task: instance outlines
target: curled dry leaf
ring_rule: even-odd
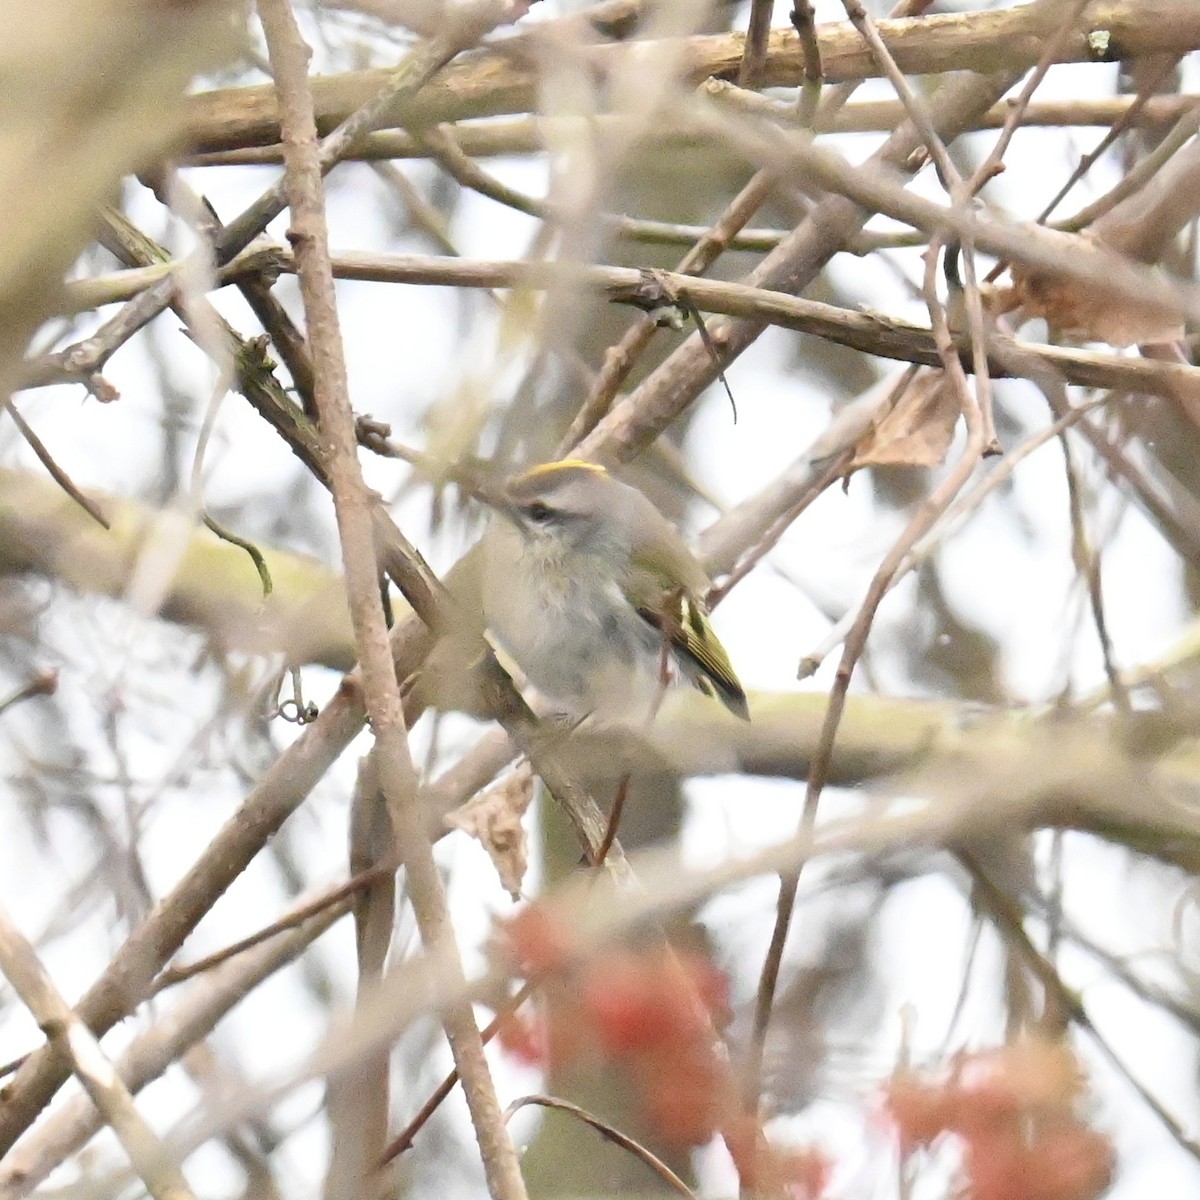
[[[860,468],[876,465],[932,466],[942,462],[946,456],[960,412],[960,406],[954,390],[940,370],[929,369],[918,373],[896,394],[882,405],[855,446],[854,456],[847,470],[847,476]]]
[[[515,901],[519,899],[524,875],[528,864],[528,850],[522,819],[533,797],[533,773],[528,763],[522,763],[508,777],[492,788],[478,795],[445,818],[448,827],[461,830],[480,841],[496,866],[501,882]]]
[[[811,463],[823,463],[853,447],[871,427],[877,416],[886,410],[897,387],[897,378],[906,379],[912,374],[913,368],[906,368],[900,372],[880,380],[859,396],[842,405],[831,418],[830,422],[809,449],[808,458]]]
[[[1183,336],[1183,327],[1176,311],[1143,299],[1134,299],[1108,291],[1101,286],[1051,271],[1014,264],[1010,266],[1011,286],[994,290],[988,296],[991,312],[998,315],[1020,309],[1022,321],[1043,317],[1056,338],[1069,342],[1104,342],[1117,348],[1144,343],[1172,341]],[[1100,240],[1085,234],[1060,235],[1064,240],[1064,254],[1075,256],[1082,254],[1097,255],[1104,247]]]

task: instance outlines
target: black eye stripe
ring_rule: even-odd
[[[524,511],[531,520],[537,523],[544,523],[550,520],[554,515],[554,510],[541,501],[534,501],[525,507]]]

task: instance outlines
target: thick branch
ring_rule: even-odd
[[[1123,96],[1035,102],[1028,106],[1021,121],[1022,127],[1094,126],[1103,128],[1124,120],[1129,128],[1152,128],[1173,123],[1200,103],[1195,95],[1155,96],[1140,105],[1136,96]],[[446,133],[462,153],[474,158],[536,153],[546,150],[555,138],[578,126],[582,118],[532,115],[502,120],[491,119],[446,127]],[[890,132],[905,117],[901,102],[882,100],[852,103],[821,123],[824,132]],[[382,130],[359,139],[345,160],[380,160],[426,158],[430,152],[424,139],[402,130]],[[211,166],[282,163],[283,148],[275,143],[209,151],[193,151],[182,159],[186,165]],[[691,121],[682,113],[644,133],[654,144],[669,143],[696,146],[716,143],[710,130],[701,122]],[[628,138],[645,124],[636,117],[602,113],[588,119],[590,129],[602,143],[608,138]],[[781,121],[795,120],[795,106],[745,92],[756,101],[753,110]],[[1011,110],[1011,101],[1001,101],[978,116],[975,129],[1002,129]]]
[[[1052,13],[1034,3],[987,12],[953,13],[879,23],[880,32],[902,71],[912,74],[961,70],[1018,73],[1036,64],[1055,23]],[[387,119],[393,128],[531,111],[538,107],[537,73],[510,45],[466,55]],[[1112,58],[1168,53],[1181,55],[1200,47],[1200,8],[1188,0],[1121,0],[1094,5],[1089,12],[1089,29],[1109,32]],[[189,114],[190,142],[193,150],[216,150],[279,142],[278,111],[272,87],[257,86],[215,91],[194,97]],[[880,73],[857,31],[849,23],[825,24],[817,30],[824,73],[828,82],[876,77]],[[388,72],[367,70],[314,80],[314,101],[319,127],[328,130],[376,92]],[[737,33],[692,37],[683,56],[683,84],[695,86],[710,77],[735,78],[743,53],[745,36]],[[788,28],[772,30],[758,86],[800,86],[804,77],[804,57],[798,36]],[[655,53],[652,42],[598,46],[589,53],[600,76],[628,68],[629,57]],[[1083,29],[1063,50],[1062,61],[1096,61]]]

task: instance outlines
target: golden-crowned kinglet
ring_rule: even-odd
[[[710,624],[702,598],[709,584],[704,570],[673,527],[641,492],[615,478],[602,467],[583,461],[567,460],[535,468],[513,479],[493,502],[497,512],[484,539],[482,584],[484,616],[493,641],[547,700],[568,715],[639,716],[646,715],[660,687],[664,649],[669,667],[743,719],[749,719],[745,692]]]

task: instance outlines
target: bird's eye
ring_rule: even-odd
[[[543,524],[547,522],[553,517],[554,511],[551,507],[540,501],[534,501],[526,507],[524,511],[531,521],[539,524]]]

